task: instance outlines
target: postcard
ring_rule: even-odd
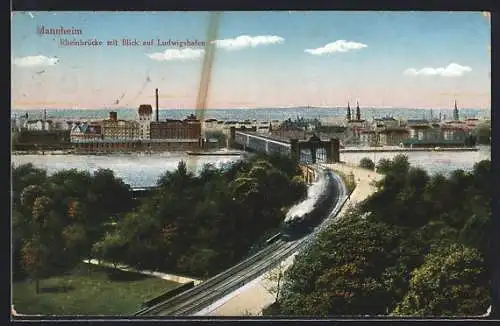
[[[490,29],[488,12],[269,11],[239,12],[16,12],[12,12],[11,160],[12,164],[12,316],[119,316],[128,318],[185,316],[386,317],[476,317],[491,314],[490,241],[492,187],[491,160]]]

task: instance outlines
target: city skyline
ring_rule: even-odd
[[[345,107],[349,101],[352,108],[359,99],[360,107],[431,108],[452,108],[455,98],[461,108],[490,108],[490,60],[488,50],[490,42],[490,26],[480,12],[286,12],[229,12],[222,15],[208,103],[209,108],[293,107],[302,106],[325,107]],[[12,109],[48,108],[113,109],[137,107],[141,103],[154,104],[154,88],[160,88],[160,108],[195,108],[208,15],[204,12],[100,12],[17,12],[12,15]],[[103,46],[61,46],[60,39],[101,40]],[[124,38],[141,42],[152,40],[152,45],[122,46],[108,46],[106,41],[116,39],[120,44]],[[39,34],[41,26],[47,29],[68,28],[69,34],[63,35]],[[174,46],[171,42],[190,40],[195,46]]]

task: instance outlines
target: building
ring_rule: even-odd
[[[378,134],[374,131],[376,130],[362,130],[360,134],[360,141],[363,145],[370,146],[377,146],[379,142],[378,139]]]
[[[427,140],[428,136],[427,135],[431,127],[430,125],[411,125],[413,126],[408,126],[409,134],[409,138],[424,141],[422,140]]]
[[[70,140],[72,143],[87,142],[101,140],[103,139],[102,129],[101,125],[94,123],[89,124],[87,123],[83,123],[76,125],[71,129],[70,134]]]
[[[213,118],[209,119],[205,119],[204,122],[204,129],[207,131],[213,131],[217,130],[218,131],[222,131],[222,129],[221,127],[219,128],[218,120]]]
[[[383,146],[400,146],[405,140],[409,138],[409,133],[407,129],[398,127],[396,128],[397,127],[393,128],[387,128],[381,131],[380,132],[378,138],[379,136],[379,144]]]
[[[463,141],[467,138],[468,133],[466,129],[458,126],[448,125],[444,125],[441,127],[442,135],[444,140],[457,141]]]
[[[52,128],[52,122],[51,120],[47,120],[45,121],[41,119],[37,119],[39,120],[29,120],[25,121],[21,128],[22,129],[30,131],[50,131]]]
[[[151,122],[150,129],[150,139],[189,139],[199,141],[201,137],[201,123],[193,114],[187,118],[183,120],[178,120],[168,119],[165,121],[155,121]]]
[[[465,124],[469,127],[475,128],[479,122],[480,122],[478,118],[469,118],[465,119]]]
[[[361,131],[369,129],[369,125],[367,121],[361,118],[361,114],[359,106],[359,102],[357,102],[356,113],[356,119],[351,119],[347,121],[347,125],[349,136],[343,141],[346,143],[356,143],[360,142],[361,135]],[[350,108],[348,105],[347,117],[350,116]]]
[[[153,108],[151,105],[147,104],[141,104],[137,110],[137,120],[139,123],[139,138],[142,139],[150,139],[151,137],[151,122],[153,118]]]
[[[403,126],[409,126],[407,127],[418,125],[429,125],[429,120],[425,119],[409,119],[405,121],[407,122],[403,124],[405,125]]]
[[[115,140],[119,139],[123,140],[140,139],[140,123],[136,121],[122,120],[117,120],[117,112],[109,112],[109,119],[103,120],[101,121],[103,139],[108,140]]]
[[[386,116],[388,117],[377,118],[373,119],[372,126],[376,127],[377,128],[394,128],[401,127],[401,125],[400,120],[394,118],[394,117]]]

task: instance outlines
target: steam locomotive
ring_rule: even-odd
[[[279,237],[287,241],[291,241],[304,236],[312,232],[333,209],[335,204],[335,199],[337,195],[336,191],[334,178],[331,172],[326,170],[319,171],[326,180],[320,195],[315,200],[312,205],[312,208],[301,215],[293,215],[286,219],[282,226],[282,230]],[[268,243],[272,242],[277,239],[276,235],[268,240]]]

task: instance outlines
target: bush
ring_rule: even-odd
[[[369,158],[366,157],[361,159],[359,165],[360,167],[365,169],[374,170],[375,168],[375,163]]]

